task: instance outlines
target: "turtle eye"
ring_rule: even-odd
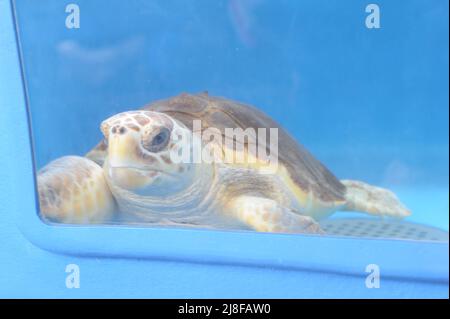
[[[170,130],[166,128],[162,128],[159,133],[154,136],[153,137],[148,143],[144,143],[144,146],[148,151],[153,152],[158,152],[164,149],[167,145],[169,141],[170,137]]]

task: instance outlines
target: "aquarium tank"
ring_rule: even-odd
[[[347,272],[370,269],[378,257],[387,262],[393,277],[408,271],[413,279],[423,275],[448,287],[449,165],[449,108],[448,1],[435,0],[384,1],[272,0],[167,1],[115,0],[38,1],[11,0],[11,12],[24,96],[24,117],[32,175],[28,180],[33,197],[29,210],[21,210],[17,222],[33,243],[49,251],[75,256],[180,259],[295,267],[307,260],[306,267]],[[329,255],[329,245],[340,247]],[[357,247],[368,247],[363,254]]]

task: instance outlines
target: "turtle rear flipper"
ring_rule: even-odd
[[[103,169],[94,162],[86,158],[75,156],[64,156],[53,161],[40,170],[37,177],[39,195],[40,211],[41,215],[45,220],[67,223],[95,223],[102,222],[110,218],[115,208],[115,202],[103,174]]]
[[[341,180],[341,183],[346,186],[346,204],[342,210],[363,212],[377,216],[385,216],[401,218],[409,216],[411,213],[400,201],[394,193],[386,189],[370,185],[359,181],[345,180]]]

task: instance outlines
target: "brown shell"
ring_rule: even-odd
[[[193,120],[198,119],[202,120],[202,130],[212,126],[222,131],[226,128],[252,128],[256,129],[261,128],[278,128],[278,161],[285,166],[292,180],[304,191],[312,191],[315,197],[327,202],[344,200],[346,188],[331,172],[310,153],[284,130],[281,126],[255,107],[246,105],[224,98],[210,96],[206,93],[196,95],[184,94],[171,98],[157,101],[145,106],[144,109],[165,113],[175,118],[191,129]]]

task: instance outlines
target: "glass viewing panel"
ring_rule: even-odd
[[[376,6],[362,1],[271,1],[267,0],[191,1],[97,1],[21,0],[14,3],[31,123],[41,219],[50,224],[114,224],[150,227],[180,227],[442,241],[448,241],[449,200],[448,195],[448,1],[378,1]]]

